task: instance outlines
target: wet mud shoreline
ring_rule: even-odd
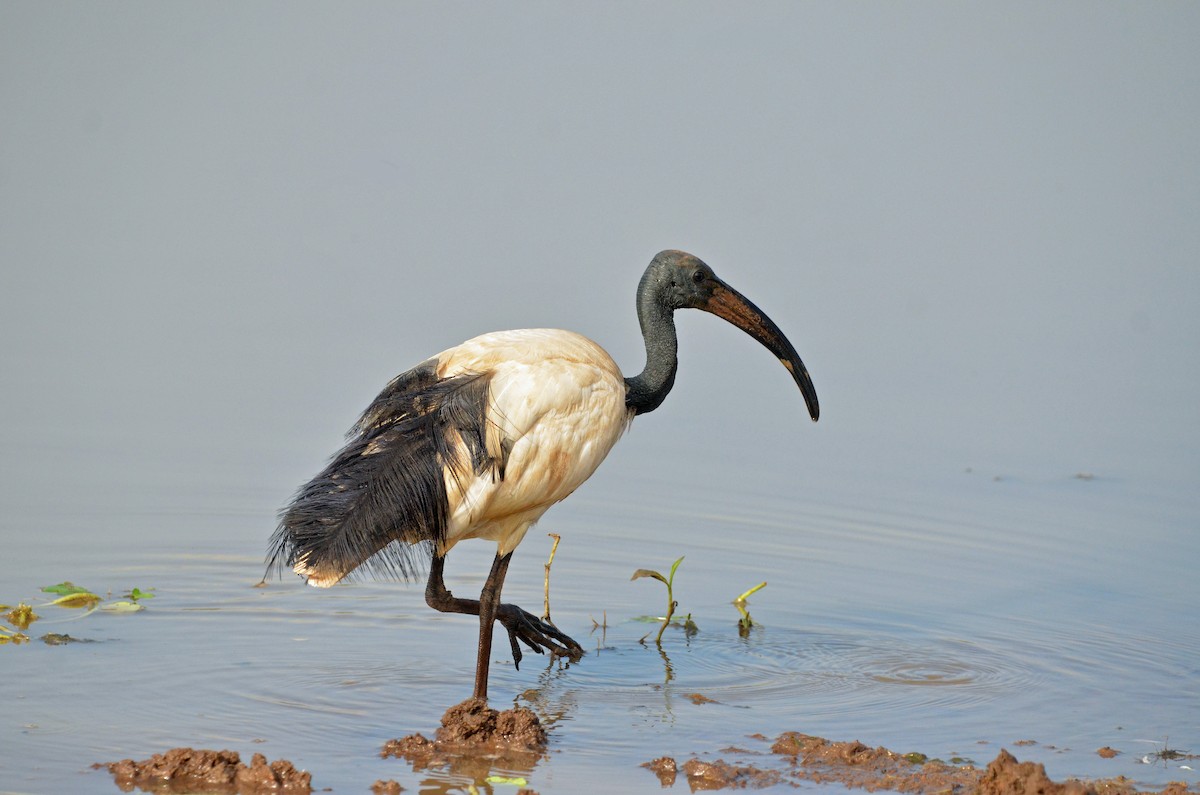
[[[1041,763],[1021,761],[1004,748],[984,767],[952,764],[856,742],[834,741],[797,732],[785,732],[773,740],[758,734],[749,739],[770,747],[759,750],[730,746],[723,751],[735,761],[659,757],[642,764],[664,789],[686,786],[692,792],[830,783],[870,791],[996,795],[1134,795],[1153,792],[1168,795],[1200,794],[1200,786],[1175,781],[1158,790],[1140,790],[1134,782],[1122,776],[1104,779],[1051,781]],[[418,733],[384,743],[379,755],[406,761],[414,772],[441,771],[483,782],[495,768],[531,773],[548,752],[548,737],[534,711],[521,707],[498,712],[479,700],[470,699],[447,710],[432,740]],[[258,753],[247,766],[236,752],[177,748],[139,762],[128,759],[93,766],[110,771],[119,790],[164,793],[219,793],[223,795],[263,795],[273,793],[304,795],[321,790],[310,772],[298,770],[287,759],[270,762]],[[397,781],[379,779],[371,788],[374,793],[398,793],[405,790]],[[1114,750],[1106,747],[1097,752],[1107,758]]]

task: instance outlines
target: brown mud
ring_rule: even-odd
[[[838,742],[796,732],[785,732],[773,741],[759,734],[748,738],[769,747],[769,751],[730,747],[722,750],[737,761],[690,759],[681,763],[667,756],[642,764],[657,776],[662,788],[672,788],[683,778],[691,792],[730,789],[758,789],[782,784],[800,787],[803,782],[834,783],[850,788],[957,795],[1147,795],[1127,778],[1051,781],[1041,763],[1019,761],[1004,749],[983,770],[970,764],[949,764],[917,754],[901,754],[882,747],[872,748],[860,742]],[[448,709],[432,741],[417,733],[385,743],[380,756],[406,759],[415,771],[436,769],[481,782],[498,768],[527,775],[547,756],[547,735],[534,711],[522,707],[499,712],[472,698]],[[309,795],[312,791],[311,776],[284,759],[269,763],[260,753],[247,766],[236,752],[176,748],[139,763],[129,759],[93,766],[110,770],[119,789],[128,792],[136,788],[155,793],[220,793],[224,795]],[[1200,795],[1200,786],[1175,782],[1158,791],[1163,795]],[[370,789],[379,795],[394,795],[405,790],[397,781],[380,779]],[[1119,752],[1106,746],[1097,752],[1108,758]],[[1014,746],[1033,745],[1033,741],[1018,741]]]
[[[287,760],[268,761],[262,754],[254,753],[250,766],[243,763],[237,752],[186,748],[176,748],[139,762],[128,758],[117,762],[93,765],[94,768],[106,768],[114,777],[116,785],[126,793],[138,788],[148,792],[177,794],[200,792],[227,795],[264,795],[268,793],[286,793],[290,795],[308,795],[312,792],[311,775],[305,771],[299,771]]]
[[[1004,749],[983,771],[971,765],[951,765],[916,754],[903,755],[882,747],[872,748],[860,742],[838,742],[795,732],[785,732],[771,746],[769,755],[733,748],[726,751],[762,757],[762,764],[751,765],[693,759],[679,765],[672,757],[662,757],[643,764],[655,774],[664,788],[673,787],[681,772],[691,791],[760,788],[786,782],[797,786],[798,782],[833,783],[869,791],[888,790],[903,792],[992,795],[1144,795],[1131,781],[1123,777],[1086,781],[1071,779],[1058,783],[1049,779],[1041,763],[1021,762]],[[1178,781],[1161,790],[1162,795],[1183,795],[1200,791]]]
[[[519,707],[503,711],[493,709],[480,699],[469,699],[447,710],[433,741],[418,733],[386,742],[380,752],[383,757],[397,757],[407,760],[415,771],[437,768],[478,780],[485,778],[497,767],[524,773],[530,772],[546,754],[547,735],[536,714],[531,710]]]

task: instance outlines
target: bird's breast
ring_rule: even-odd
[[[514,548],[529,526],[553,504],[567,497],[594,472],[627,426],[631,416],[625,405],[625,382],[611,357],[598,344],[573,332],[539,329],[488,334],[476,338],[438,356],[439,376],[448,377],[464,372],[484,372],[490,379],[483,419],[493,444],[507,452],[502,476],[495,470],[464,478],[447,473],[450,519],[447,530],[447,548],[463,538],[479,537],[497,541],[502,555]]]

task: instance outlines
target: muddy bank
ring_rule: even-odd
[[[681,762],[665,755],[644,764],[665,789],[683,785],[693,792],[831,783],[856,789],[958,795],[1148,795],[1127,778],[1051,781],[1041,763],[1023,762],[1004,749],[984,768],[930,760],[918,753],[903,754],[857,742],[839,742],[796,732],[785,732],[773,741],[759,734],[749,738],[762,745],[761,751],[730,746],[721,752],[734,761],[692,758]],[[536,714],[525,707],[498,711],[473,698],[447,710],[433,740],[418,733],[386,742],[379,755],[406,760],[415,772],[435,769],[482,783],[498,769],[528,775],[547,755],[547,734]],[[220,793],[224,795],[309,795],[312,791],[311,776],[285,760],[269,762],[259,753],[246,766],[236,752],[177,748],[138,763],[130,759],[93,766],[109,770],[121,791],[142,790],[159,793]],[[1198,795],[1200,786],[1177,782],[1157,791],[1163,795]],[[395,795],[405,789],[393,779],[380,779],[370,789],[379,795]],[[1097,752],[1105,757],[1118,753],[1107,746]]]
[[[126,759],[117,762],[97,764],[92,767],[106,769],[113,775],[115,783],[122,791],[129,792],[136,788],[155,793],[219,793],[223,795],[265,795],[269,793],[287,793],[291,795],[308,795],[312,792],[311,774],[298,770],[287,760],[268,761],[262,754],[255,753],[249,766],[243,763],[237,751],[176,748],[142,761]]]
[[[1020,762],[1004,749],[982,770],[970,765],[949,765],[937,760],[926,760],[921,754],[900,754],[882,747],[872,748],[860,742],[835,742],[819,737],[788,731],[773,741],[769,755],[733,748],[727,750],[741,755],[762,757],[760,764],[732,764],[720,759],[713,761],[692,759],[680,764],[668,756],[642,764],[657,776],[663,787],[673,787],[683,777],[691,791],[762,788],[784,782],[834,783],[870,791],[891,790],[902,792],[992,795],[1143,795],[1131,781],[1122,777],[1091,781],[1071,780],[1052,782],[1041,763]],[[1181,795],[1200,792],[1179,781],[1159,791],[1164,795]]]

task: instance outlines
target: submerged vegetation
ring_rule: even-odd
[[[124,593],[122,599],[101,604],[107,600],[89,589],[68,581],[42,587],[40,592],[54,596],[52,600],[35,606],[40,608],[86,609],[82,615],[60,620],[72,620],[86,617],[98,609],[111,613],[129,613],[144,610],[144,605],[140,602],[154,597],[153,589],[145,590],[135,587]],[[30,625],[44,617],[34,612],[34,607],[22,601],[15,606],[0,605],[0,610],[5,611],[4,618],[14,629],[0,625],[0,645],[9,644],[18,645],[29,641],[29,637],[24,633]],[[66,638],[70,636],[49,633],[41,638],[51,645],[58,645],[57,639]]]
[[[10,610],[5,616],[6,620],[18,630],[26,630],[32,622],[38,620],[39,616],[33,612],[30,606],[22,602],[16,607]]]

